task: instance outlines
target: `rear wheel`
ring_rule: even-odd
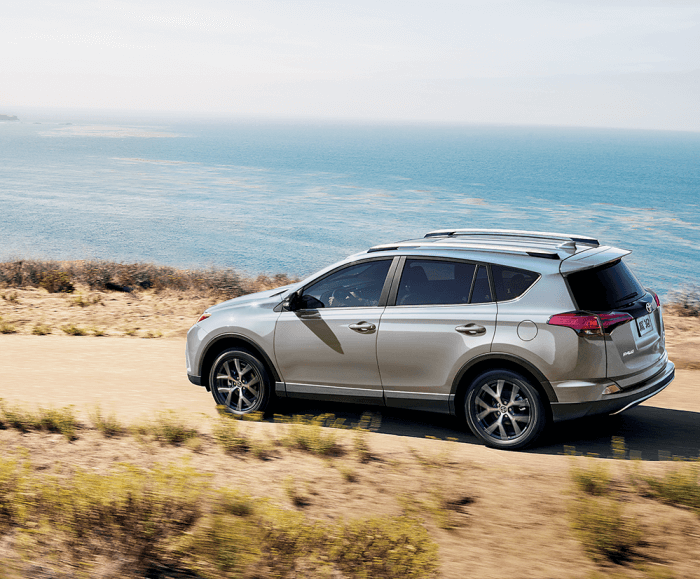
[[[467,389],[464,399],[464,407],[467,423],[471,431],[488,446],[501,449],[518,449],[532,444],[541,433],[546,423],[546,413],[539,393],[526,378],[519,374],[508,370],[492,370],[478,376]]]
[[[242,415],[265,410],[271,397],[271,383],[267,372],[263,364],[254,356],[245,350],[239,349],[228,349],[219,354],[212,367],[209,378],[209,385],[216,404],[226,406],[227,410],[233,414]]]

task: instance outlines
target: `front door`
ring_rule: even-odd
[[[383,395],[376,354],[377,333],[384,306],[380,304],[388,272],[392,263],[392,259],[379,259],[354,264],[334,271],[304,289],[302,299],[305,309],[282,312],[277,321],[274,340],[276,360],[289,396],[320,397],[326,398],[349,397],[382,400]]]

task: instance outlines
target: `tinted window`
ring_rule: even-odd
[[[383,260],[367,262],[350,266],[335,272],[309,287],[304,292],[304,296],[312,296],[318,300],[317,307],[333,308],[338,307],[351,307],[378,306],[383,286],[392,260]]]
[[[508,267],[497,265],[492,265],[492,270],[497,300],[504,301],[515,299],[521,295],[535,283],[539,277],[539,274],[530,271]]]
[[[470,303],[486,303],[493,302],[493,300],[486,267],[485,268],[482,264],[478,269],[473,288]]]
[[[645,292],[633,274],[622,261],[618,260],[595,268],[574,273],[567,276],[567,280],[576,301],[579,309],[595,311],[606,311],[627,304],[644,295]]]
[[[475,265],[470,263],[439,260],[424,260],[406,259],[399,286],[396,305],[433,305],[464,304],[468,303],[470,290],[474,275]]]

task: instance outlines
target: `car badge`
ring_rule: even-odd
[[[647,312],[651,313],[652,311],[652,307],[651,303],[646,303],[646,308]]]

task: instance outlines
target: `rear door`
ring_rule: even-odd
[[[377,353],[381,378],[387,405],[432,410],[447,411],[452,384],[456,374],[466,361],[479,354],[489,352],[494,334],[497,310],[492,293],[486,266],[458,260],[402,257],[403,268],[399,267],[387,306],[382,316],[377,342]]]
[[[617,312],[629,314],[632,319],[615,327],[606,335],[607,377],[615,381],[623,388],[652,376],[664,367],[666,361],[661,314],[652,294],[646,291],[620,258],[592,268],[568,274],[567,280],[579,310],[590,311],[600,314]]]

